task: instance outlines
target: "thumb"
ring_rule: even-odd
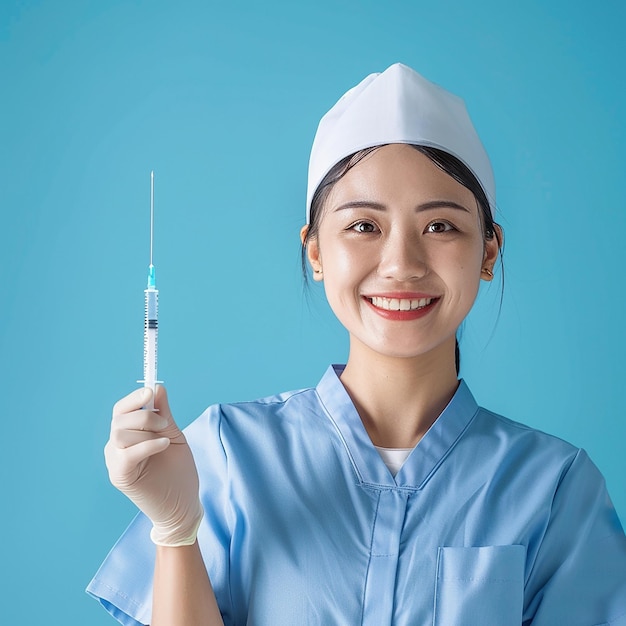
[[[168,426],[158,434],[166,436],[171,440],[171,443],[185,443],[186,441],[184,436],[176,424],[172,415],[168,399],[167,392],[164,386],[158,385],[156,389],[154,400],[154,405],[159,414],[168,421]]]
[[[173,420],[169,404],[166,388],[161,385],[157,385],[155,394],[154,399],[154,405],[156,410],[164,417]]]

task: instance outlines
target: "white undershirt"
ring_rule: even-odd
[[[375,447],[380,454],[384,462],[394,478],[414,448],[387,448],[376,446]]]

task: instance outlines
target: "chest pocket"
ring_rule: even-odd
[[[434,626],[519,626],[522,622],[524,581],[525,547],[520,545],[473,547],[466,548],[454,547],[440,547],[438,552],[437,575],[435,597]]]

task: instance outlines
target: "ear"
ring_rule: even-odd
[[[503,231],[499,225],[494,223],[494,236],[490,239],[485,240],[485,246],[482,266],[481,277],[483,280],[490,281],[493,279],[493,269],[497,260],[502,244],[503,246],[504,238]]]
[[[300,237],[302,245],[306,245],[306,254],[313,271],[313,279],[316,281],[322,281],[323,277],[320,251],[317,237],[314,237],[307,240],[307,236],[309,228],[309,224],[302,227],[300,233]]]

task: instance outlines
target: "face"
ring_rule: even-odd
[[[469,311],[477,295],[482,268],[492,269],[498,252],[497,239],[485,240],[478,205],[473,194],[430,161],[427,157],[409,146],[393,144],[378,149],[363,159],[335,184],[325,205],[317,237],[309,242],[307,252],[316,280],[323,280],[328,301],[333,311],[350,334],[351,349],[356,346],[392,357],[418,357],[433,351],[453,348],[457,329]]]

